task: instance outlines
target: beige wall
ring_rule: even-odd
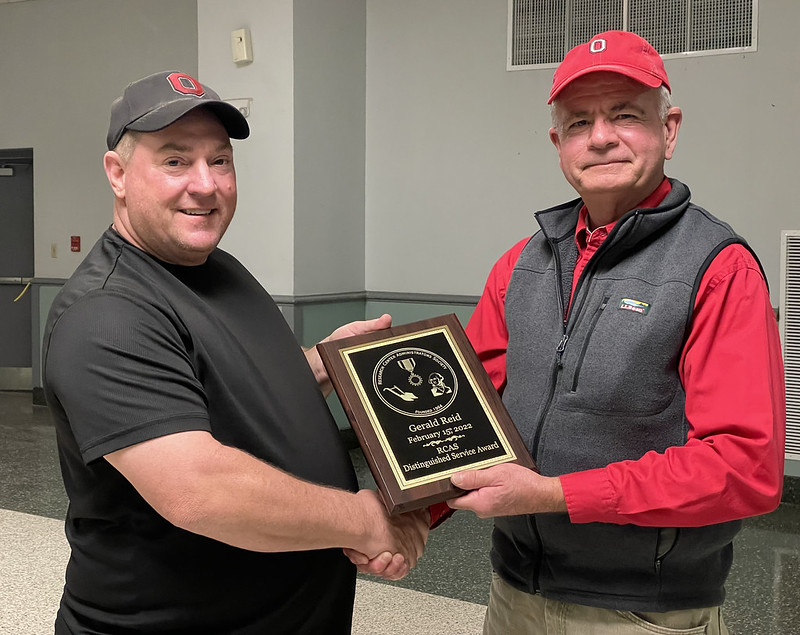
[[[545,104],[553,69],[506,72],[507,0],[367,0],[367,101],[366,258],[368,290],[469,294],[479,293],[492,262],[509,246],[535,230],[532,212],[574,197],[556,165],[556,155],[547,138],[549,115]],[[673,86],[675,103],[685,110],[676,157],[666,166],[669,174],[689,184],[696,202],[733,225],[760,254],[772,287],[774,305],[779,301],[779,230],[800,227],[800,215],[795,208],[793,191],[800,132],[795,120],[800,101],[800,85],[795,67],[800,59],[800,42],[793,32],[800,21],[800,1],[774,0],[759,3],[758,52],[669,60],[665,63]]]
[[[198,0],[198,50],[199,78],[210,85],[224,98],[248,97],[253,99],[249,119],[251,138],[234,143],[239,196],[236,216],[221,244],[223,248],[235,254],[271,293],[288,295],[293,292],[294,226],[294,139],[293,0],[233,0],[222,2],[215,0]],[[230,31],[242,28],[250,28],[254,63],[237,66],[231,58]]]
[[[236,254],[273,294],[284,295],[354,292],[364,290],[365,58],[366,0],[269,0],[198,0],[199,70],[201,80],[210,84],[224,97],[252,97],[251,138],[235,145],[239,196],[237,216],[220,246]],[[251,32],[254,61],[248,65],[235,65],[230,56],[229,31],[247,27]]]
[[[0,4],[0,147],[34,147],[35,157],[35,275],[39,278],[67,278],[84,254],[69,253],[69,235],[80,234],[86,247],[109,224],[111,200],[100,165],[110,102],[131,79],[169,67],[196,72],[225,97],[252,97],[252,139],[236,144],[241,197],[238,216],[222,245],[239,256],[274,294],[368,291],[477,295],[493,261],[512,243],[533,231],[532,212],[573,196],[558,169],[547,136],[549,121],[545,100],[552,70],[507,72],[505,68],[507,0],[330,0],[320,10],[309,0],[136,0],[34,0]],[[791,61],[800,59],[800,43],[791,30],[800,20],[800,3],[787,0],[760,3],[758,53],[667,60],[676,101],[686,112],[677,153],[667,170],[690,185],[696,201],[731,224],[752,243],[764,262],[777,304],[779,230],[800,225],[790,192],[800,132],[793,119],[800,102],[800,82],[793,80]],[[239,68],[230,59],[229,31],[247,25],[253,34],[255,63]],[[59,258],[50,257],[50,244],[57,243]]]
[[[103,230],[110,224],[112,199],[101,167],[111,102],[131,80],[162,69],[177,68],[193,73],[197,66],[197,25],[195,0],[136,0],[34,0],[0,4],[0,144],[0,148],[32,147],[34,151],[35,277],[40,278],[67,278]],[[83,252],[70,253],[70,235],[82,235]],[[51,243],[57,244],[57,258],[51,258]]]

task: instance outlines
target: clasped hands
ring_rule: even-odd
[[[462,496],[447,501],[448,506],[455,510],[463,509],[472,511],[481,518],[551,512],[566,512],[567,508],[559,478],[543,476],[525,467],[510,462],[479,470],[468,470],[454,474],[450,480],[455,486],[466,491]],[[384,550],[371,557],[359,551],[345,549],[345,553],[361,572],[392,580],[403,578],[416,564],[423,551],[427,539],[430,516],[427,509],[394,516],[385,515],[389,528],[389,535],[395,535],[397,547]],[[372,490],[363,490],[360,494],[367,492],[377,498]]]
[[[367,573],[390,580],[399,580],[409,573],[423,553],[428,536],[430,523],[430,513],[426,508],[397,515],[389,515],[376,493],[372,490],[362,490],[357,493],[375,520],[369,532],[363,549],[344,549],[345,555],[356,565],[359,572]]]

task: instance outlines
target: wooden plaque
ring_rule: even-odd
[[[363,450],[383,502],[390,513],[406,512],[459,496],[464,492],[451,484],[450,475],[463,470],[481,468],[512,461],[535,470],[531,456],[455,315],[450,314],[371,333],[318,344],[317,348],[335,389]]]

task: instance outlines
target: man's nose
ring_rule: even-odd
[[[197,162],[193,167],[191,171],[191,177],[188,188],[189,193],[204,196],[212,195],[217,189],[216,181],[209,165],[204,162]]]
[[[600,148],[615,144],[618,140],[616,128],[613,123],[602,118],[597,118],[592,123],[589,141],[592,146]]]

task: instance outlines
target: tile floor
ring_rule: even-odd
[[[52,623],[63,582],[63,570],[68,554],[62,523],[67,502],[60,479],[53,430],[46,407],[32,405],[30,393],[0,392],[0,617],[0,635],[42,635],[52,631]],[[417,568],[404,580],[391,584],[364,578],[359,580],[353,632],[358,635],[447,633],[455,635],[480,634],[490,575],[488,549],[491,521],[481,519],[462,511],[432,533],[426,553]],[[800,633],[800,505],[786,502],[771,514],[748,520],[736,543],[734,567],[729,579],[725,615],[730,631],[738,635],[786,635]],[[358,449],[351,453],[363,485],[371,482]],[[800,501],[794,491],[796,479],[791,479],[787,487],[787,500]]]

